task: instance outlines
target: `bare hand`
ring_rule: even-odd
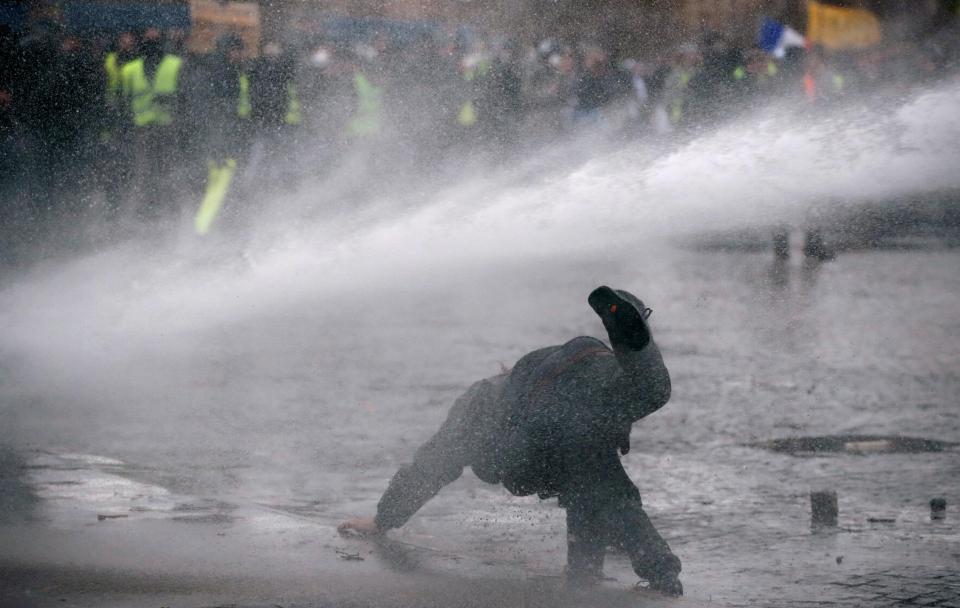
[[[374,518],[370,517],[356,518],[345,521],[338,525],[337,530],[343,536],[368,536],[377,535],[382,533]]]

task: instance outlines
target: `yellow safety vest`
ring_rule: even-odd
[[[837,73],[832,74],[831,82],[833,89],[834,93],[839,93],[843,92],[845,82],[844,75]]]
[[[250,96],[250,84],[249,77],[245,74],[241,74],[239,78],[239,96],[237,108],[237,114],[239,118],[244,119],[250,118],[252,111],[252,104]],[[287,111],[284,118],[285,123],[291,125],[299,125],[302,121],[302,111],[295,84],[290,83],[287,88],[287,96],[288,100]]]
[[[677,124],[682,120],[685,102],[683,96],[683,92],[688,86],[693,76],[691,72],[685,70],[680,72],[678,80],[676,84],[676,88],[673,92],[674,96],[670,104],[670,119],[673,124]]]
[[[352,136],[366,136],[380,134],[382,119],[382,89],[370,83],[363,73],[358,71],[354,78],[355,89],[358,97],[358,109],[348,125],[348,133]]]
[[[478,120],[478,113],[475,105],[472,100],[468,100],[461,105],[457,117],[457,121],[460,126],[465,127],[472,127],[476,125]],[[465,81],[471,83],[479,77],[485,77],[489,71],[491,63],[485,59],[466,69],[463,75]]]
[[[112,106],[117,102],[121,91],[121,83],[122,77],[118,54],[115,52],[108,52],[104,59],[104,69],[106,77],[105,99],[106,103]]]
[[[239,77],[239,97],[237,107],[237,116],[242,119],[246,119],[250,117],[252,112],[249,89],[250,88],[249,79],[246,74],[241,74]]]
[[[284,120],[285,123],[291,125],[299,125],[302,121],[302,111],[295,84],[291,83],[287,86],[288,100],[288,105],[286,114]]]
[[[479,77],[485,77],[489,72],[491,65],[490,60],[483,60],[465,69],[463,76],[467,82],[471,82]]]
[[[130,101],[134,124],[139,127],[146,127],[155,125],[162,126],[173,124],[173,117],[170,101],[178,90],[178,77],[182,62],[182,58],[172,55],[165,55],[158,64],[152,85],[146,77],[144,58],[138,58],[124,65],[121,71],[123,93]]]
[[[471,101],[466,101],[461,107],[458,113],[457,120],[458,124],[463,127],[472,127],[476,124],[478,119],[475,104]]]

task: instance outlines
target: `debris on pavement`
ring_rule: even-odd
[[[340,558],[346,561],[364,561],[364,558],[358,553],[347,552],[336,548],[335,552]]]

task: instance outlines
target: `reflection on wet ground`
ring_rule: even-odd
[[[841,435],[839,436],[804,437],[794,437],[754,443],[750,445],[795,455],[813,455],[825,452],[859,454],[883,454],[955,451],[960,448],[960,444],[929,439],[896,435],[890,436],[864,435]]]
[[[11,372],[0,385],[16,440],[0,454],[5,523],[28,515],[66,529],[80,527],[116,542],[158,534],[238,542],[240,537],[274,552],[298,573],[317,563],[335,572],[358,567],[371,577],[429,571],[450,575],[554,577],[562,570],[565,545],[563,515],[554,502],[514,497],[465,473],[384,545],[357,545],[332,534],[335,521],[371,511],[391,474],[441,422],[453,398],[474,379],[490,375],[531,349],[582,334],[604,335],[583,301],[592,286],[604,282],[634,290],[654,309],[653,326],[673,376],[674,396],[667,408],[636,425],[625,467],[640,487],[646,508],[684,563],[684,583],[690,596],[738,605],[864,604],[870,596],[843,585],[857,576],[887,585],[898,575],[927,581],[942,606],[956,600],[935,577],[957,561],[960,463],[955,451],[890,453],[871,443],[906,436],[947,443],[960,437],[960,380],[959,251],[949,249],[846,252],[826,264],[808,265],[798,258],[775,263],[768,252],[641,249],[611,252],[602,259],[535,261],[497,272],[445,278],[435,285],[383,293],[373,286],[284,308],[232,325],[120,343],[107,341],[96,365],[57,370],[60,383],[41,389]],[[843,436],[844,450],[801,458],[744,444],[813,436]],[[835,489],[839,498],[839,527],[830,533],[811,532],[808,493],[815,488]],[[607,566],[611,586],[627,587],[635,580],[624,557],[614,555]],[[931,522],[928,503],[936,495],[947,500],[947,519]],[[364,561],[343,560],[334,550],[357,553]],[[255,562],[239,560],[236,567],[256,569]],[[127,517],[98,521],[97,514]]]
[[[23,474],[25,463],[23,456],[10,448],[0,445],[0,524],[6,525],[20,523],[31,520],[39,504],[39,500],[30,484],[25,480]]]
[[[9,473],[29,499],[32,508],[25,512],[34,520],[46,522],[59,527],[67,527],[117,519],[168,518],[174,521],[192,523],[229,523],[235,506],[216,499],[178,496],[162,486],[138,481],[136,477],[143,477],[143,471],[114,458],[76,453],[25,452]]]

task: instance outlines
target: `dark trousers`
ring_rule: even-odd
[[[154,217],[174,207],[173,162],[178,153],[178,139],[176,129],[171,126],[135,128],[132,173],[134,183],[133,190],[136,203],[135,213],[140,216]]]
[[[114,219],[122,210],[131,193],[132,188],[133,160],[133,143],[125,133],[115,130],[109,136],[99,143],[97,157],[94,161],[94,174],[99,188],[104,194],[107,218]]]
[[[653,526],[643,509],[639,492],[623,468],[615,448],[591,454],[578,454],[566,469],[570,478],[560,496],[560,503],[567,511],[568,571],[573,576],[593,577],[601,575],[606,549],[610,546],[622,547],[628,555],[637,575],[651,582],[676,576],[681,571],[681,564],[666,542]]]

